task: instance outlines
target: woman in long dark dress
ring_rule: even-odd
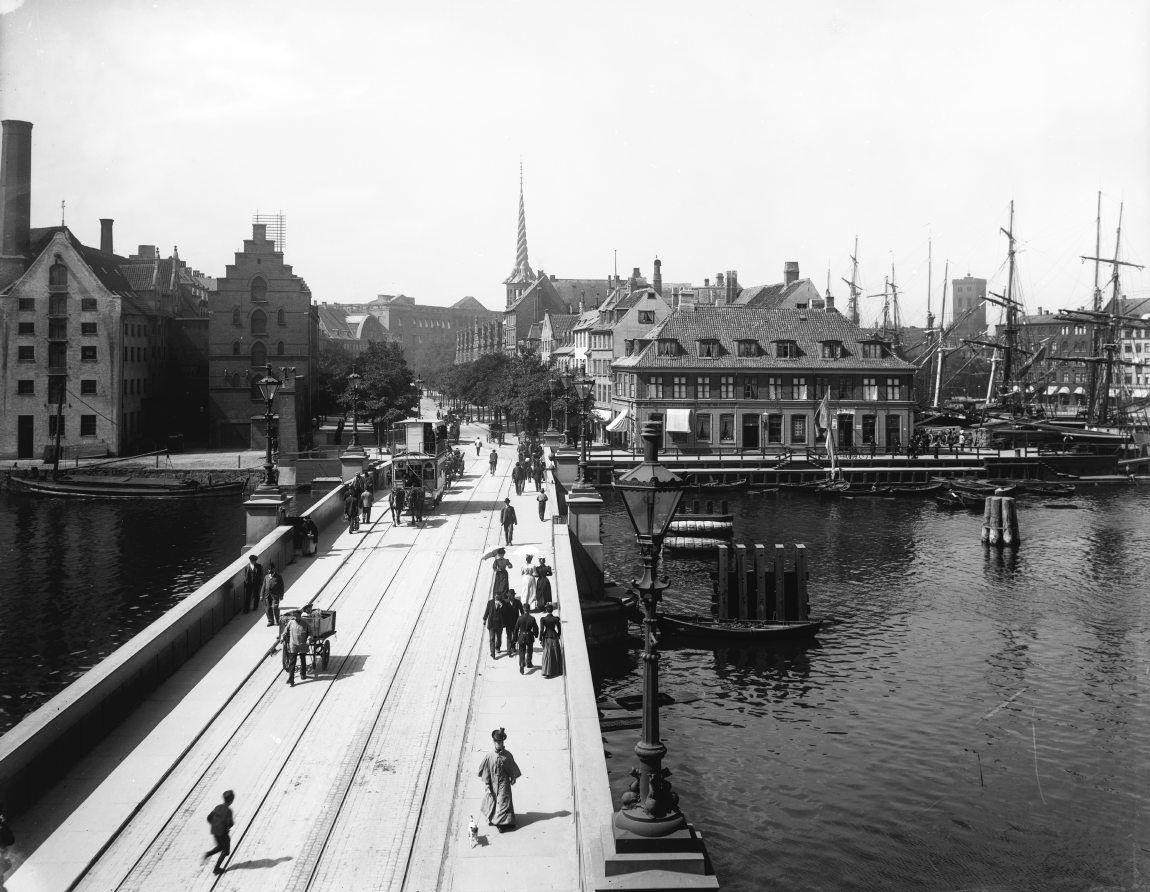
[[[542,646],[542,674],[544,678],[551,678],[564,674],[562,647],[560,641],[560,620],[553,615],[554,605],[550,603],[545,606],[546,614],[540,621]]]
[[[546,564],[545,558],[541,556],[535,569],[536,580],[535,589],[535,609],[542,610],[552,601],[552,591],[549,577],[553,574],[552,568]]]
[[[512,561],[505,559],[505,548],[499,548],[496,553],[496,557],[493,563],[494,573],[492,593],[492,597],[499,598],[505,595],[509,589],[508,571],[512,566]]]

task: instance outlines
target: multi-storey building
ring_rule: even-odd
[[[1150,298],[1122,299],[1120,305],[1120,315],[1141,319],[1143,323],[1123,322],[1119,332],[1119,358],[1132,365],[1125,365],[1115,373],[1120,374],[1122,384],[1129,389],[1132,398],[1143,399],[1150,395]]]
[[[292,271],[266,230],[266,224],[254,223],[252,233],[218,282],[209,329],[209,390],[213,445],[234,448],[259,448],[264,441],[264,404],[257,384],[270,362],[277,376],[285,373],[285,385],[278,398],[280,448],[289,452],[306,445],[311,429],[310,400],[314,365],[318,347],[318,311],[306,282]]]
[[[317,305],[320,344],[330,344],[352,355],[356,355],[364,351],[373,342],[383,342],[389,340],[388,332],[376,315],[364,312],[348,312],[348,307],[361,308],[357,305],[342,305],[322,303]]]
[[[1025,369],[1025,387],[1030,400],[1055,415],[1074,415],[1085,408],[1087,400],[1088,365],[1085,360],[1093,354],[1090,327],[1087,323],[1066,321],[1053,312],[1047,312],[1040,306],[1037,313],[1020,317],[1018,344],[1026,353],[1015,359],[1015,369]],[[1000,324],[996,328],[997,340],[1004,341],[1006,327]]]
[[[550,364],[557,351],[571,344],[573,338],[572,329],[578,318],[577,314],[547,313],[544,318],[541,327],[539,357],[544,364]]]
[[[459,335],[479,322],[498,320],[498,313],[488,309],[472,296],[465,296],[449,306],[419,304],[411,296],[381,294],[374,300],[362,305],[350,304],[337,305],[351,315],[369,313],[376,317],[388,333],[389,339],[401,345],[408,364],[417,374],[454,363]]]
[[[828,394],[832,432],[840,448],[892,449],[907,442],[913,426],[913,366],[894,355],[889,343],[866,334],[835,311],[722,307],[694,307],[675,311],[651,331],[627,343],[624,356],[614,361],[614,418],[608,428],[632,443],[647,420],[663,422],[666,445],[688,450],[801,450],[823,442],[815,424],[820,403]]]
[[[952,311],[951,318],[958,321],[954,324],[952,335],[955,339],[983,337],[987,329],[986,308],[985,300],[987,283],[986,279],[973,277],[968,274],[965,278],[951,279],[952,299]]]

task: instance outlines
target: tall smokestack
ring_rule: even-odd
[[[786,261],[784,265],[784,284],[788,286],[798,281],[800,276],[799,269],[799,263],[796,261]]]
[[[16,278],[7,276],[9,267],[20,266],[16,276],[22,273],[25,255],[29,248],[30,226],[31,142],[32,122],[5,119],[0,124],[2,128],[2,142],[0,146],[0,255],[1,285]]]
[[[109,255],[114,253],[113,244],[113,226],[114,220],[111,218],[100,218],[101,231],[100,244],[100,251]]]
[[[655,258],[653,268],[653,288],[656,293],[662,295],[662,282],[661,261],[659,258]]]

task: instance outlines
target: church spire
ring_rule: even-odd
[[[526,284],[534,281],[535,275],[530,266],[528,256],[523,182],[523,169],[521,160],[520,165],[520,188],[518,222],[516,261],[515,269],[504,283],[508,285]]]

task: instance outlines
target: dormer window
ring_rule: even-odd
[[[625,356],[633,355],[635,346],[635,339],[625,339],[624,343],[625,351]]]
[[[679,344],[676,339],[660,338],[657,342],[657,355],[662,356],[675,356],[679,355]]]
[[[821,342],[821,356],[825,359],[840,359],[844,357],[844,352],[842,342],[837,340],[829,340]]]
[[[652,325],[656,323],[655,312],[652,310],[640,310],[637,314],[639,324]]]
[[[701,339],[697,341],[698,351],[699,358],[718,358],[720,350],[720,344],[718,340],[714,339]]]
[[[862,357],[868,359],[880,359],[889,355],[886,344],[878,341],[861,343]]]
[[[737,339],[737,349],[739,357],[758,357],[762,354],[761,346],[757,340],[751,339]]]
[[[801,356],[801,352],[796,342],[791,340],[780,340],[774,342],[776,358],[788,358],[786,359],[798,358]]]

